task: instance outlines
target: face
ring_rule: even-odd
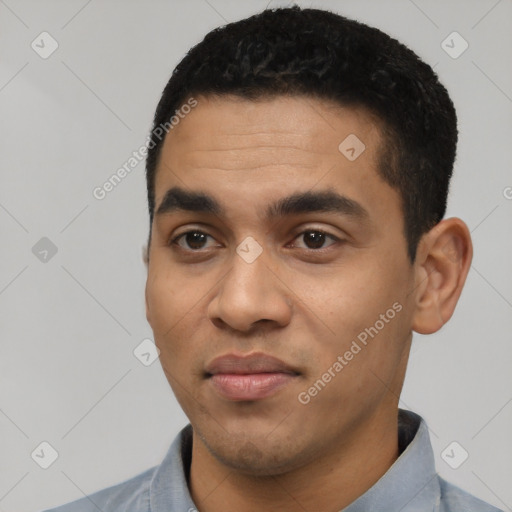
[[[214,98],[197,97],[197,105],[167,134],[156,174],[155,207],[146,290],[147,317],[160,351],[160,360],[171,387],[194,428],[194,434],[218,462],[247,473],[273,475],[302,466],[313,459],[354,441],[367,424],[395,415],[411,338],[414,272],[408,259],[399,194],[378,176],[379,129],[373,118],[363,111],[304,97],[278,98],[254,102],[230,97]]]

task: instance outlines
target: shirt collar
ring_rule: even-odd
[[[439,481],[435,468],[435,461],[426,423],[420,416],[412,412],[399,409],[398,425],[399,445],[402,451],[399,457],[383,476],[367,491],[342,511],[345,512],[366,512],[372,510],[392,510],[396,512],[435,511],[439,509],[440,493]]]
[[[158,468],[155,473],[150,484],[150,503],[149,512],[198,512],[190,495],[188,487],[186,474],[189,473],[192,445],[192,428],[189,423],[176,437],[169,449],[163,461]]]
[[[435,469],[435,463],[427,426],[424,420],[413,412],[399,409],[398,429],[400,456],[376,484],[343,510],[343,512],[366,512],[374,510],[392,510],[396,512],[411,512],[419,510],[438,511],[440,496],[439,482]],[[192,443],[192,428],[189,423],[176,437],[162,463],[156,471],[150,485],[150,512],[193,512],[197,510],[188,490],[187,477],[190,463]]]

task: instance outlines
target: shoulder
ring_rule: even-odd
[[[149,505],[149,489],[151,480],[158,466],[156,466],[130,479],[110,487],[104,489],[59,507],[42,511],[45,512],[96,512],[100,510],[103,512],[145,512],[150,510]]]
[[[441,478],[439,478],[441,494],[441,503],[440,512],[461,512],[465,511],[478,512],[504,512],[500,509],[496,508],[472,495],[458,487],[448,482]]]

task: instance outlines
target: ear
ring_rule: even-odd
[[[148,245],[146,245],[142,247],[142,258],[147,271],[149,270],[149,256]],[[145,306],[147,322],[151,324],[150,317],[148,302],[147,291],[147,281],[146,279],[145,294]],[[148,275],[147,278],[148,280]]]
[[[413,317],[412,329],[421,334],[430,334],[439,330],[452,316],[466,280],[472,261],[473,251],[470,233],[467,226],[460,218],[449,218],[441,221],[423,236],[418,247],[415,272],[416,286],[414,291],[416,305]]]
[[[150,311],[148,303],[148,296],[147,287],[147,283],[146,281],[145,292],[145,309],[147,322],[151,325],[151,318]]]

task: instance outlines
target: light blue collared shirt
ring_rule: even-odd
[[[411,411],[399,410],[399,427],[398,431],[400,456],[383,476],[370,489],[340,512],[503,512],[440,478],[436,473],[433,452],[426,423],[421,417]],[[142,473],[126,481],[47,512],[197,512],[197,508],[189,494],[186,475],[189,471],[192,445],[192,428],[189,423],[176,437],[161,464]]]

